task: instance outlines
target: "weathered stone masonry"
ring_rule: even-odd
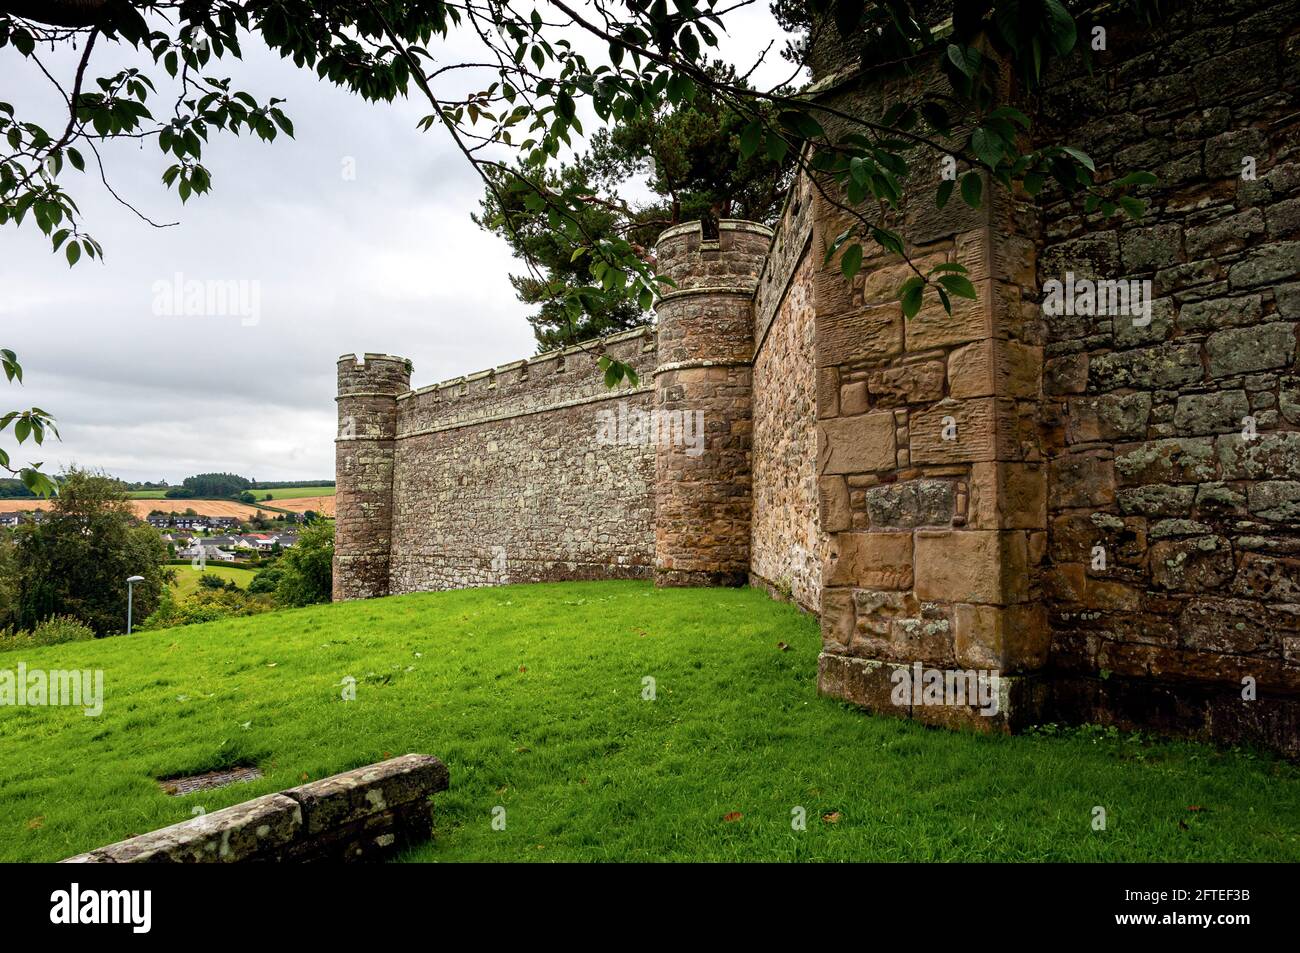
[[[1300,3],[1240,0],[1181,4],[1156,32],[1116,16],[1103,21],[1109,42],[1090,75],[1077,63],[1053,76],[1037,102],[1018,97],[1050,141],[1071,141],[1092,153],[1102,177],[1146,167],[1160,176],[1141,224],[1089,214],[1048,188],[1034,200],[985,185],[986,204],[976,213],[955,202],[939,213],[929,195],[939,173],[932,160],[912,168],[918,187],[896,217],[920,265],[955,259],[970,267],[980,300],[958,303],[952,318],[933,307],[904,323],[890,294],[906,272],[888,259],[870,263],[850,290],[831,266],[818,276],[816,311],[822,514],[834,551],[824,576],[821,690],[877,710],[893,711],[890,676],[904,663],[1000,670],[1004,699],[994,720],[953,707],[917,706],[907,713],[921,720],[1010,727],[1038,720],[1091,720],[1263,743],[1300,755],[1300,511],[1296,507],[1300,444],[1295,407],[1300,150]],[[1153,318],[1047,316],[1040,306],[1045,283],[1077,277],[1153,281]],[[855,75],[831,49],[824,58],[824,99],[844,110],[877,110],[897,89],[942,82],[924,62],[906,76]],[[818,245],[841,231],[846,219],[831,208],[817,213]],[[1249,415],[1259,437],[1243,437]]]
[[[1033,102],[1014,94],[1048,134],[1085,147],[1103,175],[1146,167],[1161,177],[1142,223],[1086,215],[1057,194],[1010,195],[986,179],[982,209],[933,204],[939,164],[918,159],[896,220],[917,266],[960,261],[979,292],[947,313],[935,302],[905,321],[895,292],[911,268],[886,254],[869,260],[851,284],[821,252],[849,219],[807,180],[796,183],[775,234],[749,223],[723,222],[715,238],[688,224],[661,236],[659,264],[678,284],[658,305],[658,326],[411,392],[404,361],[378,356],[340,362],[339,527],[336,598],[548,578],[655,578],[660,585],[755,583],[821,615],[820,691],[874,710],[940,724],[1006,731],[1039,720],[1089,720],[1261,743],[1300,755],[1300,120],[1298,2],[1186,3],[1155,35],[1115,18],[1093,72],[1061,70]],[[1152,280],[1154,320],[1044,315],[1041,288],[1065,276]],[[904,74],[860,74],[830,46],[820,52],[819,97],[839,110],[872,115],[917,84],[943,84],[931,56]],[[965,707],[894,704],[892,675],[916,662],[930,668],[997,671],[1002,689],[995,718]],[[704,413],[704,449],[596,440],[598,413],[619,410]],[[641,384],[607,392],[595,362],[603,348],[638,367]],[[1243,678],[1254,679],[1256,700],[1242,699]],[[1247,156],[1258,174],[1241,177]]]

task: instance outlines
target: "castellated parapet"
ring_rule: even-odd
[[[752,426],[753,298],[773,234],[769,228],[750,222],[722,220],[716,238],[705,238],[699,221],[667,230],[656,246],[660,271],[674,280],[677,286],[663,295],[657,306],[660,363],[655,372],[655,406],[661,431],[656,453],[655,580],[660,586],[743,585],[749,574],[752,490]],[[677,422],[703,430],[703,442],[665,438],[662,431]]]
[[[392,486],[397,428],[397,396],[409,390],[411,363],[405,359],[381,354],[366,354],[360,362],[350,353],[339,358],[337,408],[339,428],[336,440],[336,505],[337,513],[334,574],[334,600],[378,597],[388,594],[393,502]]]
[[[980,209],[932,200],[941,170],[933,155],[910,155],[908,194],[888,219],[905,237],[909,263],[867,241],[862,267],[851,281],[824,251],[860,214],[878,220],[873,202],[848,210],[802,177],[794,185],[775,236],[761,225],[722,221],[715,238],[693,223],[671,228],[658,241],[658,270],[674,280],[657,305],[658,324],[410,392],[405,361],[377,355],[340,364],[339,447],[336,599],[509,582],[622,578],[678,585],[754,583],[821,616],[820,692],[881,713],[985,731],[1011,731],[1036,721],[1095,722],[1274,747],[1300,757],[1300,164],[1294,0],[1190,1],[1155,34],[1116,9],[1104,15],[1114,45],[1083,63],[1057,63],[1030,104],[1049,142],[1084,142],[1102,180],[1148,166],[1160,181],[1141,190],[1150,207],[1140,223],[1085,214],[1053,188],[1011,195],[986,175]],[[814,81],[833,138],[844,116],[868,116],[942,80],[943,42],[899,75],[845,68]],[[1045,312],[1045,288],[1068,277],[1144,282],[1145,314]],[[920,312],[905,318],[897,293],[902,281],[943,264],[963,264],[975,294],[943,309],[928,292]],[[918,676],[970,673],[998,704],[952,704],[893,689]],[[640,382],[606,389],[598,361],[603,352],[635,366]],[[1153,45],[1213,51],[1185,62],[1144,55]]]

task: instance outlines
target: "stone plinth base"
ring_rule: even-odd
[[[986,680],[982,687],[988,698],[983,704],[929,704],[924,701],[924,681],[916,680],[921,688],[900,687],[904,675],[914,680],[918,669],[908,665],[823,652],[818,658],[818,692],[824,696],[841,699],[876,713],[911,719],[927,724],[949,728],[962,728],[983,733],[1013,733],[1039,722],[1047,701],[1047,684],[1040,676],[1000,675],[995,686]]]
[[[1300,758],[1300,697],[1260,693],[1254,700],[1242,699],[1242,686],[1234,683],[1202,684],[1111,676],[1107,679],[1066,675],[1053,679],[1047,720],[1076,724],[1087,723],[1113,725],[1125,731],[1140,730],[1180,736],[1220,745],[1245,745],[1265,747],[1292,759]]]
[[[748,573],[743,570],[726,570],[702,571],[663,569],[657,568],[655,572],[655,586],[661,588],[684,587],[742,587],[748,584]]]

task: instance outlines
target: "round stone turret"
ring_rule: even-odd
[[[365,354],[362,362],[349,353],[338,361],[338,433],[336,439],[336,530],[333,593],[335,601],[388,595],[393,503],[393,478],[399,395],[409,392],[411,365],[407,359],[379,354]]]
[[[699,221],[677,226],[661,234],[657,248],[659,271],[676,281],[657,302],[659,367],[655,371],[656,448],[656,584],[661,586],[742,585],[748,580],[751,511],[752,361],[754,350],[753,299],[773,231],[753,222],[722,220],[717,238],[705,238]]]

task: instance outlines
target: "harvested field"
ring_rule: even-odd
[[[165,512],[174,511],[179,514],[191,509],[200,516],[226,516],[244,518],[253,518],[259,508],[231,501],[189,499],[185,500],[137,500],[128,501],[134,513],[143,519],[156,509]],[[51,501],[27,499],[2,499],[0,503],[0,512],[15,512],[51,508]],[[265,514],[274,515],[264,509]],[[285,501],[297,503],[302,501]],[[329,512],[333,513],[332,505]]]
[[[335,499],[334,495],[324,496],[308,497],[289,499],[275,499],[265,504],[280,509],[301,513],[311,510],[330,517],[335,516]]]

